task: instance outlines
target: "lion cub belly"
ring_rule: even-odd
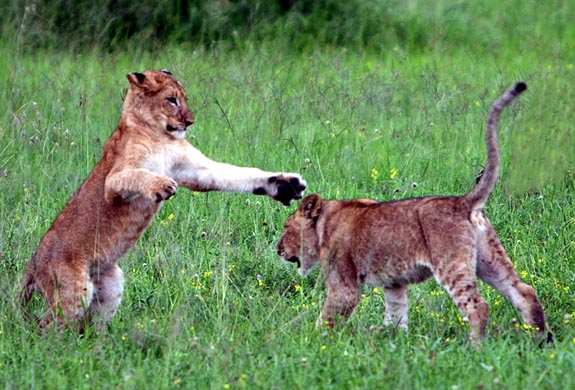
[[[427,266],[421,265],[416,265],[415,267],[407,269],[399,270],[394,274],[393,270],[388,270],[384,273],[369,273],[365,275],[360,275],[361,282],[373,286],[382,286],[386,288],[394,288],[400,286],[424,282],[433,275],[431,270]]]

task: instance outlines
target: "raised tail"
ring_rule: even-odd
[[[488,118],[486,134],[487,154],[487,162],[482,175],[474,188],[464,197],[469,203],[472,209],[476,209],[483,208],[489,196],[493,190],[498,179],[499,172],[500,158],[498,140],[498,124],[501,110],[527,89],[527,85],[520,81],[498,98],[493,104]]]

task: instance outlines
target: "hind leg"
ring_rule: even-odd
[[[83,316],[86,310],[90,306],[93,295],[93,285],[84,269],[61,262],[53,269],[44,272],[40,271],[38,280],[39,288],[47,300],[49,307],[49,311],[40,324],[41,329],[45,329],[56,319],[58,327],[60,329],[67,325],[77,326],[79,321]]]
[[[483,281],[491,286],[498,291],[512,303],[522,316],[524,322],[536,329],[542,336],[546,329],[546,325],[545,316],[541,304],[533,287],[525,283],[520,280],[493,227],[490,224],[487,229],[481,236],[479,242],[477,268],[477,274]]]
[[[462,314],[464,321],[468,321],[471,329],[470,340],[475,347],[479,346],[479,341],[484,337],[489,315],[489,308],[487,303],[479,293],[476,275],[476,230],[468,221],[460,219],[460,211],[448,209],[441,210],[435,204],[419,211],[422,216],[420,220],[430,253],[429,266],[437,282],[443,286],[449,294]]]
[[[103,267],[93,274],[93,278],[95,290],[89,314],[90,318],[95,324],[98,330],[104,330],[115,315],[122,298],[124,278],[122,270],[115,264],[111,264]]]
[[[387,326],[391,325],[398,326],[407,331],[408,329],[408,290],[407,286],[401,286],[396,288],[384,288],[385,306],[384,324]]]
[[[471,235],[460,235],[455,242],[433,251],[433,271],[436,279],[447,291],[462,314],[464,321],[468,321],[471,327],[470,340],[475,347],[484,336],[489,314],[488,304],[480,294],[478,289],[475,268],[475,252]]]
[[[470,340],[473,345],[478,345],[479,341],[485,336],[485,331],[489,315],[489,308],[487,303],[479,293],[475,276],[469,272],[459,270],[444,276],[444,278],[438,280],[448,292],[462,314],[464,321],[468,321],[471,327]]]

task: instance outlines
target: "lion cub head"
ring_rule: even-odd
[[[143,73],[136,72],[127,74],[130,86],[124,102],[124,115],[133,116],[136,121],[142,122],[152,129],[162,129],[165,134],[178,138],[183,138],[188,127],[194,123],[194,118],[188,106],[186,94],[181,84],[167,71],[148,70]]]
[[[298,267],[298,271],[302,276],[306,276],[319,261],[319,243],[317,227],[318,218],[321,212],[322,202],[321,198],[316,194],[311,194],[303,199],[297,210],[290,216],[286,222],[277,250],[279,255],[286,261],[297,263]]]

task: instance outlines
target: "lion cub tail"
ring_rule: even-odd
[[[36,261],[34,255],[31,260],[28,262],[27,267],[22,278],[18,293],[18,298],[21,305],[23,307],[27,306],[31,299],[33,294],[37,290],[35,275]]]
[[[482,174],[475,187],[464,197],[468,202],[472,209],[479,209],[483,208],[489,196],[493,190],[498,179],[499,172],[500,158],[498,140],[498,124],[501,111],[518,96],[527,89],[527,85],[523,82],[519,82],[499,97],[493,104],[491,108],[487,123],[486,137],[487,151],[487,162]]]

